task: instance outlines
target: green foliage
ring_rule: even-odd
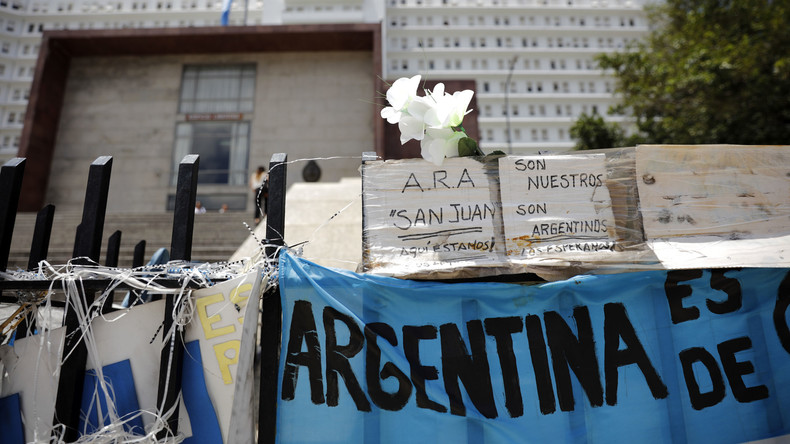
[[[667,0],[648,10],[653,30],[646,41],[633,45],[625,52],[600,55],[597,60],[602,68],[613,70],[618,81],[617,90],[622,96],[622,104],[612,108],[610,112],[634,116],[638,130],[646,143],[700,144],[721,143],[746,144],[790,144],[790,8],[790,2],[774,0]]]
[[[617,124],[606,122],[603,117],[597,114],[587,115],[586,113],[581,115],[575,123],[570,129],[571,137],[577,140],[575,149],[580,150],[598,149],[618,147],[626,145],[626,139],[623,131]]]

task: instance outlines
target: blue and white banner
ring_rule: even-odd
[[[280,367],[277,442],[368,443],[458,442],[481,443],[544,442],[740,442],[790,434],[790,269],[735,269],[660,271],[577,277],[569,280],[530,286],[493,283],[444,283],[407,281],[328,269],[283,253],[280,265],[280,285],[283,307],[283,337]]]

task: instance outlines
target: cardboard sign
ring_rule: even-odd
[[[377,273],[405,275],[457,269],[472,266],[492,266],[504,264],[504,246],[501,241],[501,215],[495,169],[473,158],[449,158],[439,167],[427,162],[401,161],[371,162],[364,164],[363,173],[366,253],[370,259],[366,264],[369,270]]]
[[[558,265],[568,261],[595,261],[597,256],[614,253],[615,241],[614,234],[615,220],[612,210],[612,203],[605,182],[607,176],[603,154],[580,155],[528,156],[519,157],[509,156],[499,158],[499,173],[505,236],[508,258],[515,262],[523,261],[547,264],[553,261]]]

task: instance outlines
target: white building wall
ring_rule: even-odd
[[[603,114],[615,99],[611,93],[613,82],[596,67],[593,58],[597,53],[621,49],[628,41],[641,38],[648,30],[642,5],[648,0],[249,0],[245,1],[234,0],[230,21],[231,26],[312,23],[384,22],[382,33],[384,78],[390,79],[418,73],[437,79],[476,79],[480,111],[481,145],[487,151],[499,149],[516,153],[567,149],[573,146],[568,130],[579,114],[596,110]],[[207,26],[219,26],[222,0],[0,0],[0,162],[16,155],[42,31],[53,29],[108,29]],[[511,61],[515,59],[511,82],[506,86]],[[507,136],[508,121],[510,128],[510,145]]]
[[[581,113],[597,112],[603,115],[616,99],[613,95],[614,80],[597,67],[594,57],[598,53],[622,50],[630,41],[642,38],[648,30],[642,0],[387,0],[385,78],[390,79],[417,74],[436,79],[474,79],[477,84],[481,146],[485,151],[502,150],[509,153],[534,153],[540,151],[563,151],[575,146],[568,130]]]

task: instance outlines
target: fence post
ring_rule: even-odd
[[[273,444],[276,440],[276,424],[279,356],[280,352],[282,308],[278,286],[263,295],[261,316],[261,364],[259,389],[258,444]],[[266,235],[268,247],[265,252],[269,259],[275,259],[279,251],[277,247],[284,245],[286,183],[287,175],[287,154],[277,153],[272,156],[269,167],[269,193]]]
[[[362,180],[362,262],[364,272],[369,263],[369,248],[367,232],[367,218],[364,210],[366,202],[365,193],[366,167],[366,163],[377,160],[378,156],[376,152],[363,152],[362,157],[362,166],[361,170]],[[378,444],[381,440],[381,416],[379,410],[375,409],[365,416],[363,427],[366,444]],[[362,307],[364,319],[372,321],[369,322],[378,322],[379,316],[376,307],[372,307],[364,291],[362,297]]]
[[[53,437],[61,439],[66,442],[75,442],[79,434],[78,430],[85,369],[87,357],[87,347],[77,332],[81,328],[74,307],[67,306],[65,324],[66,329],[53,423]],[[83,211],[82,221],[77,228],[73,257],[81,257],[85,256],[98,263],[112,164],[112,156],[103,156],[96,159],[90,167]],[[80,304],[85,314],[93,301],[93,292],[75,295],[76,300],[72,300],[71,304]],[[61,424],[63,428],[56,426]]]
[[[190,261],[193,237],[196,197],[199,163],[199,155],[191,154],[184,157],[179,166],[172,235],[170,256],[171,260],[179,260]]]
[[[25,165],[26,160],[23,158],[14,158],[5,163],[0,169],[0,188],[3,192],[0,195],[0,271],[6,272],[15,222]]]
[[[191,261],[191,253],[199,162],[199,156],[192,154],[184,157],[179,166],[178,177],[171,242],[171,260]],[[184,346],[184,332],[179,325],[173,333],[172,337],[164,337],[165,344],[161,353],[159,382],[158,386],[157,405],[162,413],[172,410],[172,414],[167,419],[167,428],[159,431],[156,439],[165,439],[170,433],[174,437],[178,432],[178,421],[179,411],[178,400],[181,389]],[[163,330],[167,335],[173,325],[172,313],[175,307],[175,297],[172,293],[165,296],[165,304]]]
[[[33,270],[37,268],[40,261],[47,258],[51,232],[54,218],[54,206],[50,204],[41,209],[37,214],[27,268],[29,270]],[[31,311],[25,315],[25,317],[16,329],[16,338],[20,339],[27,336],[28,331],[33,331],[37,330],[35,313]]]
[[[108,267],[117,267],[118,265],[121,240],[122,233],[117,229],[108,239],[105,264]],[[112,305],[114,301],[114,291],[109,293],[102,306],[101,313],[109,313],[113,311]]]
[[[362,268],[363,272],[368,271],[369,257],[369,250],[367,228],[367,224],[366,211],[364,211],[366,201],[365,190],[366,168],[365,163],[377,160],[378,156],[376,152],[363,152],[362,157],[362,166],[361,170],[362,180],[362,205],[363,209],[362,214]]]
[[[142,240],[136,244],[134,250],[133,257],[132,268],[137,268],[142,266],[145,264],[144,259],[145,254],[146,240]]]
[[[82,218],[81,222],[77,228],[73,253],[73,258],[86,257],[97,264],[99,260],[109,186],[112,164],[112,156],[101,156],[94,161],[90,167]]]
[[[30,251],[28,265],[28,270],[32,270],[37,268],[40,261],[45,260],[48,255],[48,251],[54,219],[55,206],[50,204],[40,210],[37,214],[33,236]]]

